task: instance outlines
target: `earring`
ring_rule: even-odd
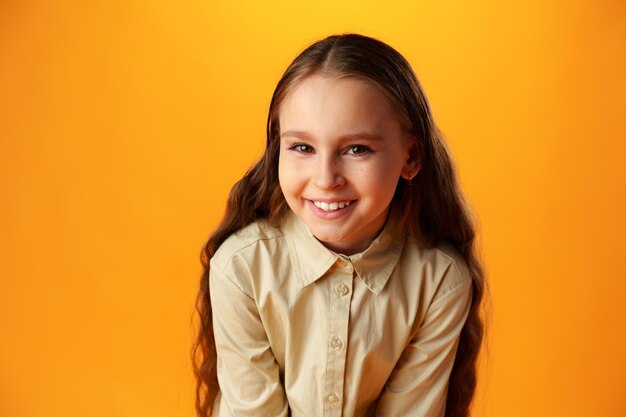
[[[409,186],[412,186],[413,184],[412,179],[413,179],[415,175],[413,175],[412,172],[409,176]]]

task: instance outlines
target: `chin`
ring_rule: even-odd
[[[344,239],[340,236],[338,236],[335,234],[330,233],[318,232],[312,231],[313,235],[319,240],[325,243],[334,244],[341,244]]]

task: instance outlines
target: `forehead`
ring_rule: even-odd
[[[290,89],[283,100],[278,113],[281,131],[293,129],[306,130],[335,130],[348,131],[356,129],[361,130],[372,130],[394,128],[399,124],[397,115],[390,101],[379,85],[367,79],[354,77],[340,77],[315,74],[306,78]]]

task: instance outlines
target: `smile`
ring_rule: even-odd
[[[332,203],[317,201],[313,201],[314,205],[319,208],[325,211],[334,211],[340,209],[341,209],[350,205],[351,201],[331,202]]]

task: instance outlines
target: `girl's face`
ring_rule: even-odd
[[[416,174],[419,167],[412,151],[413,141],[401,126],[389,101],[377,85],[370,81],[352,77],[338,78],[312,74],[288,93],[281,104],[279,112],[280,134],[279,180],[282,191],[289,206],[307,225],[315,237],[331,250],[349,255],[365,250],[382,229],[400,176],[407,178]]]

